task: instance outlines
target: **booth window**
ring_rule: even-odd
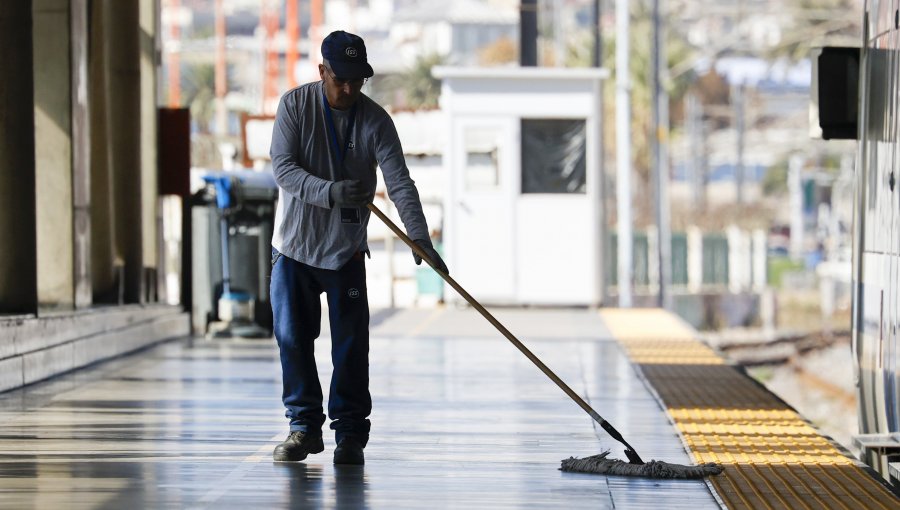
[[[500,175],[498,159],[499,139],[502,133],[498,128],[479,127],[466,130],[464,137],[466,158],[465,165],[465,189],[469,191],[497,191],[500,186]]]
[[[586,123],[584,119],[521,119],[522,144],[522,193],[586,193]]]

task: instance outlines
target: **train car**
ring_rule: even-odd
[[[900,59],[897,51],[900,46],[900,11],[897,4],[867,0],[864,5],[861,46],[857,48],[824,48],[814,60],[816,72],[814,94],[818,104],[819,122],[824,139],[853,138],[858,139],[854,209],[853,267],[852,350],[858,394],[859,434],[854,440],[863,460],[896,487],[900,484],[900,405],[897,373],[900,344],[898,329],[900,318],[900,152],[900,131],[898,105],[900,97]]]

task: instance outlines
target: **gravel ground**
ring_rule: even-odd
[[[824,433],[855,454],[850,440],[858,431],[856,394],[849,341],[839,341],[831,346],[794,357],[787,363],[749,368],[748,372],[766,385],[768,389],[778,395]]]

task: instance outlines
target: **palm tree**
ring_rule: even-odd
[[[652,53],[653,27],[648,2],[638,2],[633,4],[631,15],[631,47],[630,62],[632,110],[632,139],[633,165],[638,179],[635,183],[634,197],[650,196],[651,137],[653,132],[652,119]],[[611,75],[604,89],[604,126],[615,126],[615,87],[611,85],[615,80],[615,33],[604,34],[603,47],[603,62],[610,71]],[[665,57],[667,68],[671,69],[675,63],[694,59],[695,50],[687,44],[686,38],[677,32],[678,26],[669,25],[666,30]],[[584,33],[569,48],[565,65],[575,67],[589,66],[591,62],[592,34]],[[663,85],[669,96],[670,104],[679,104],[690,86],[696,78],[692,70],[668,78]],[[604,129],[604,147],[605,157],[611,160],[615,155],[615,129]],[[651,217],[652,202],[648,200],[636,200],[637,219]]]
[[[445,57],[436,54],[419,57],[411,69],[402,76],[404,90],[406,98],[406,106],[412,110],[437,108],[440,94],[441,82],[432,75],[432,68],[443,63]]]
[[[210,131],[210,123],[215,113],[215,67],[211,64],[195,64],[186,68],[184,73],[182,86],[186,102],[190,109],[191,116],[197,126],[198,131],[207,135]]]

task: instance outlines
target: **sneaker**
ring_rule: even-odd
[[[311,435],[298,431],[290,433],[284,442],[280,444],[274,449],[273,456],[274,461],[281,462],[295,462],[304,460],[310,454],[315,454],[324,451],[324,445],[321,435]]]
[[[351,437],[346,437],[338,444],[334,451],[334,464],[364,465],[364,459],[363,448],[358,441]]]

